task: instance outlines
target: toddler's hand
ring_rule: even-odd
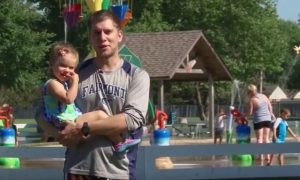
[[[78,74],[74,72],[70,72],[70,74],[69,72],[67,77],[70,79],[71,83],[78,83],[79,82],[79,78]]]

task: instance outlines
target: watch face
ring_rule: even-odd
[[[84,136],[88,136],[90,133],[90,129],[87,122],[85,122],[82,127],[81,130],[81,131]]]

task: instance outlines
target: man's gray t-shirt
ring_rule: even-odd
[[[111,72],[103,72],[97,69],[94,59],[89,59],[81,64],[79,68],[79,75],[80,79],[79,86],[79,90],[76,102],[83,113],[99,109],[104,110],[108,115],[113,115],[121,113],[125,113],[126,118],[125,118],[128,128],[128,133],[133,133],[145,123],[145,118],[147,111],[149,96],[150,79],[148,73],[132,64],[122,60],[122,66],[119,68]],[[104,136],[93,136],[80,143],[76,147],[68,148],[66,154],[65,173],[68,173],[90,175],[115,179],[129,179],[129,166],[132,167],[126,153],[125,156],[118,155],[114,152],[112,142]]]

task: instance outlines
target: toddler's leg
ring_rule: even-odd
[[[141,139],[138,139],[126,138],[125,141],[121,134],[111,134],[107,136],[112,142],[113,142],[115,151],[119,153],[125,152],[132,147],[140,143],[141,141]]]
[[[52,137],[56,138],[58,135],[58,129],[56,128],[45,120],[43,114],[43,113],[44,112],[40,111],[36,114],[35,119],[36,121],[38,126],[42,129],[42,140],[47,141],[48,137]]]
[[[115,149],[115,151],[121,153],[126,151],[132,147],[135,146],[141,142],[141,139],[135,139],[127,138],[129,139],[125,139],[125,141],[114,145]]]

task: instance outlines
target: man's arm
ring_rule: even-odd
[[[133,131],[145,124],[146,113],[147,113],[149,97],[150,81],[149,75],[143,70],[137,69],[131,82],[130,81],[130,86],[128,90],[125,103],[122,112],[118,114],[111,116],[100,121],[91,122],[90,125],[91,134],[100,135],[105,135],[115,133],[117,134],[128,131]],[[82,127],[82,124],[78,123],[76,126],[78,128]]]
[[[134,77],[130,83],[130,86],[128,90],[125,103],[122,112],[120,113],[98,121],[89,122],[90,134],[93,135],[98,135],[119,134],[123,132],[129,131],[133,131],[145,124],[145,119],[147,111],[149,98],[150,80],[149,75],[145,71],[141,70],[137,70],[138,72],[134,74]],[[83,123],[89,120],[85,120],[74,123],[67,123],[66,128],[61,132],[60,141],[62,144],[69,145],[69,139],[77,135],[82,136],[82,134],[80,131],[83,125]]]

